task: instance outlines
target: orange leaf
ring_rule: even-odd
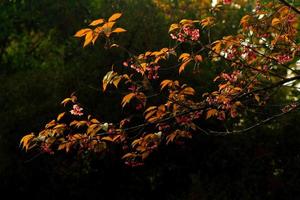
[[[190,58],[190,54],[186,53],[182,53],[179,58],[179,60],[186,61]]]
[[[171,80],[165,80],[160,83],[161,89],[162,90],[167,86],[168,86],[174,82]]]
[[[26,151],[27,151],[29,147],[30,143],[31,142],[34,137],[35,139],[35,135],[32,133],[27,135],[26,135],[21,139],[20,144],[20,145],[24,146],[22,147],[26,149]]]
[[[128,31],[122,28],[117,28],[115,29],[111,32],[116,33],[118,33],[124,32]]]
[[[131,93],[127,94],[127,95],[123,97],[122,102],[123,103],[121,103],[123,107],[128,103],[129,103],[132,98],[136,96],[136,94],[134,93]]]
[[[213,116],[217,115],[218,111],[215,109],[211,109],[207,111],[207,114],[206,119],[208,119]]]
[[[177,24],[171,24],[170,29],[169,27],[169,32],[173,32],[172,31],[180,28],[181,27]]]
[[[100,19],[102,18],[92,21],[89,25],[91,26],[94,26],[104,23],[104,19]]]
[[[213,45],[212,50],[216,51],[214,52],[218,54],[219,54],[221,50],[221,48],[222,42],[219,40],[218,40],[214,42]]]
[[[60,113],[57,118],[57,121],[60,121],[65,114],[65,112],[61,113]]]
[[[151,110],[153,111],[149,111],[145,116],[146,121],[147,120],[157,112],[156,110]]]
[[[67,98],[65,99],[60,103],[63,104],[64,106],[69,102],[73,100],[71,98]]]
[[[180,93],[184,94],[185,95],[194,95],[195,94],[195,90],[191,87],[187,87],[183,89]]]
[[[247,15],[243,16],[240,22],[241,25],[244,26],[246,25],[250,18],[250,15]]]
[[[114,21],[118,19],[122,16],[122,13],[116,13],[112,15],[108,20],[109,22]]]
[[[83,47],[87,46],[88,44],[92,42],[93,38],[93,34],[94,36],[93,31],[90,32],[88,32],[85,37],[85,41]]]
[[[92,30],[88,28],[84,28],[86,29],[82,29],[76,32],[74,36],[77,37],[81,37],[85,35],[90,32],[92,32]]]
[[[274,26],[280,23],[280,20],[277,18],[273,18],[272,21],[272,26]]]
[[[179,69],[179,75],[183,70],[184,72],[184,70],[187,65],[192,59],[188,59],[188,60],[182,63]]]
[[[113,142],[113,140],[110,136],[106,136],[106,137],[101,138],[101,140]]]

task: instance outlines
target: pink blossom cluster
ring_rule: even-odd
[[[231,83],[235,83],[238,79],[241,74],[242,73],[238,70],[233,71],[231,74],[224,73],[223,72],[220,76],[224,79],[231,82]]]
[[[253,60],[257,58],[256,54],[253,50],[246,46],[247,47],[244,47],[242,54],[243,55],[241,55],[243,59],[248,60]]]
[[[276,57],[276,61],[277,60],[279,64],[284,64],[291,61],[293,59],[288,55],[279,55]]]
[[[82,108],[77,104],[74,104],[73,107],[73,109],[69,112],[73,115],[78,116],[82,116],[83,114],[82,110],[84,109]]]
[[[134,69],[136,72],[141,74],[145,73],[147,74],[147,78],[150,80],[154,79],[158,79],[159,78],[158,71],[160,67],[159,65],[149,65],[147,66],[145,72],[144,69],[138,64],[132,63],[131,65],[130,63],[130,68]],[[123,64],[126,68],[127,67],[129,66],[128,62],[123,62]]]
[[[189,26],[184,26],[177,35],[176,35],[172,33],[170,34],[171,38],[180,42],[184,42],[188,40],[197,41],[200,37],[200,30]]]
[[[152,65],[146,67],[147,75],[148,79],[150,80],[154,79],[158,79],[159,78],[158,73],[158,71],[160,67],[159,65],[151,66]]]

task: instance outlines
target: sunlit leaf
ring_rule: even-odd
[[[57,121],[59,121],[65,116],[65,112],[61,113],[60,113],[57,118]]]
[[[80,37],[84,36],[90,32],[92,32],[92,29],[88,28],[84,28],[86,29],[82,29],[76,32],[74,36],[76,37]]]
[[[122,16],[122,13],[116,13],[112,15],[108,20],[110,22],[114,21],[118,19]]]
[[[161,89],[162,91],[166,86],[170,86],[173,82],[172,80],[164,80],[160,83]]]
[[[93,21],[88,25],[93,26],[94,26],[104,23],[104,19],[101,18]]]
[[[89,32],[88,32],[85,37],[85,41],[83,47],[85,47],[92,42],[93,38],[93,31]]]
[[[123,107],[130,102],[132,98],[136,96],[136,94],[134,93],[131,93],[127,94],[127,95],[123,97],[122,101],[121,105],[122,103],[122,107]]]
[[[207,111],[206,119],[208,119],[212,117],[212,116],[216,116],[218,112],[216,109],[211,109]]]
[[[122,28],[117,28],[112,31],[114,33],[120,33],[128,31]]]
[[[192,59],[188,59],[188,60],[182,63],[179,69],[179,75],[183,70],[184,72],[184,70],[187,65]]]

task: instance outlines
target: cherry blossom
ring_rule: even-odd
[[[73,108],[70,112],[72,115],[81,116],[83,115],[83,111],[82,113],[83,108],[81,108],[78,104],[74,104],[76,105],[73,105]]]

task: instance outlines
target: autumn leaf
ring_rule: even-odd
[[[107,87],[107,86],[110,82],[117,74],[117,73],[113,71],[111,71],[107,72],[107,73],[103,78],[102,83],[103,81],[103,91],[105,91]]]
[[[180,94],[189,95],[194,95],[195,94],[195,90],[191,87],[187,87],[183,89],[180,93]]]
[[[206,26],[212,26],[214,24],[215,18],[213,17],[206,17],[205,19],[201,20],[201,24],[204,29]]]
[[[272,24],[271,22],[272,26],[274,26],[280,23],[280,20],[277,18],[273,18],[272,20]]]
[[[170,29],[169,27],[169,32],[171,32],[175,30],[180,28],[181,27],[177,24],[171,24]]]
[[[93,26],[94,26],[104,23],[104,19],[101,18],[93,21],[88,25]]]
[[[215,53],[219,54],[221,50],[221,48],[222,42],[219,40],[215,41],[212,45],[213,45],[212,49]]]
[[[183,62],[189,60],[190,58],[190,54],[188,53],[182,53],[179,58],[179,60],[182,60]]]
[[[157,112],[156,110],[153,110],[148,112],[147,113],[145,116],[145,119],[148,120]]]
[[[110,22],[114,21],[118,19],[122,16],[122,13],[116,13],[112,15],[108,20]]]
[[[27,135],[26,135],[21,139],[20,144],[21,145],[22,145],[24,149],[25,147],[26,152],[27,151],[30,145],[30,143],[35,137],[36,136],[32,133]]]
[[[92,32],[92,29],[88,28],[84,28],[86,29],[82,29],[76,32],[74,36],[76,37],[80,37],[84,36],[90,32]]]
[[[93,31],[89,32],[88,32],[85,37],[85,41],[83,47],[85,47],[92,42],[93,38]]]
[[[162,91],[166,86],[170,86],[173,82],[172,80],[164,80],[160,83],[161,89]]]
[[[113,140],[110,136],[106,136],[102,138],[101,139],[101,140],[113,142]]]
[[[60,103],[63,104],[64,106],[69,102],[73,100],[71,98],[67,98],[65,99]]]
[[[207,111],[207,114],[206,119],[208,119],[213,116],[217,115],[218,111],[215,109],[211,109]]]
[[[183,70],[184,72],[184,70],[187,65],[192,59],[188,59],[188,60],[182,63],[179,69],[179,75]]]
[[[57,121],[59,121],[64,117],[65,113],[65,112],[61,113],[60,113],[57,118]]]
[[[63,143],[59,145],[57,150],[62,150],[66,148],[66,143]]]
[[[120,33],[128,31],[122,28],[117,28],[112,31],[114,33]]]
[[[247,15],[243,16],[240,22],[240,23],[244,28],[246,26],[250,18],[250,15]]]
[[[123,107],[130,102],[132,98],[136,96],[136,94],[134,93],[131,93],[127,94],[127,95],[123,97],[122,101],[121,105],[122,103],[122,107]]]
[[[167,136],[166,139],[166,144],[170,144],[168,143],[173,142],[177,135],[177,131],[174,131],[174,132]]]

